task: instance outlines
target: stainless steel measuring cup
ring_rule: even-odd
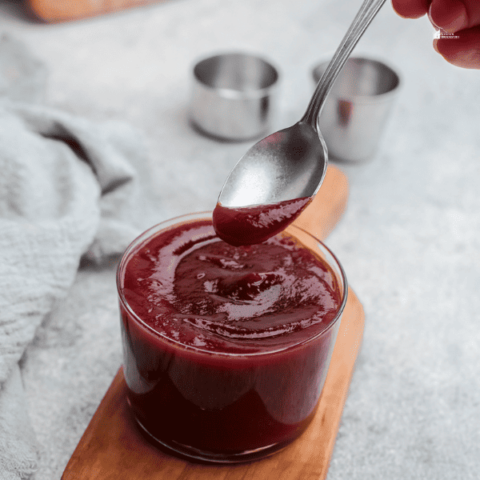
[[[208,135],[227,140],[248,140],[264,134],[268,131],[276,98],[276,93],[279,74],[276,68],[268,61],[258,56],[239,52],[220,54],[206,58],[196,63],[193,69],[193,85],[190,109],[190,118],[195,127]]]
[[[367,160],[375,154],[381,138],[386,121],[394,103],[400,83],[400,77],[392,68],[377,60],[363,57],[351,57],[346,63],[334,85],[325,104],[319,120],[320,129],[327,145],[330,158],[354,162]],[[314,67],[312,71],[313,80],[317,83],[328,64],[328,60]]]

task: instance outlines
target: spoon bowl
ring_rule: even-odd
[[[314,195],[320,187],[326,172],[328,155],[326,145],[322,138],[310,124],[300,121],[291,127],[272,134],[263,139],[250,148],[233,169],[224,185],[219,197],[219,203],[225,207],[237,207],[253,205],[272,204],[297,198],[308,197]]]

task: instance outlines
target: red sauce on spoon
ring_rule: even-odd
[[[217,235],[226,242],[234,246],[243,245],[248,245],[260,243],[282,231],[299,216],[312,200],[312,197],[305,197],[292,200],[285,201],[274,204],[232,208],[223,206],[219,202],[216,206],[213,213],[213,224]]]

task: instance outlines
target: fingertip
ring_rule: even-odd
[[[448,62],[455,66],[467,69],[480,69],[480,27],[473,27],[475,28],[466,29],[456,33],[453,37],[449,36],[434,39],[433,48]]]
[[[422,17],[427,13],[429,9],[429,5],[431,0],[392,0],[392,6],[396,13],[402,17],[407,18],[413,19]]]
[[[468,27],[468,15],[464,4],[458,0],[432,0],[428,11],[428,15],[431,22],[437,28],[449,33],[454,33]]]

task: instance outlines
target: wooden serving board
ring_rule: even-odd
[[[114,12],[137,6],[158,2],[160,0],[28,0],[29,5],[34,14],[45,22],[59,22],[80,19]]]
[[[136,425],[129,410],[126,399],[126,387],[122,367],[118,372],[92,419],[65,469],[62,480],[266,480],[320,480],[325,479],[355,363],[360,348],[364,325],[364,312],[361,304],[353,291],[349,289],[347,304],[341,322],[327,378],[315,417],[303,435],[283,450],[265,459],[245,464],[223,466],[205,465],[184,460],[165,453],[147,441]],[[345,208],[348,196],[348,185],[345,175],[337,168],[330,165],[324,183],[318,195],[297,221],[298,225],[323,238],[333,229]]]

